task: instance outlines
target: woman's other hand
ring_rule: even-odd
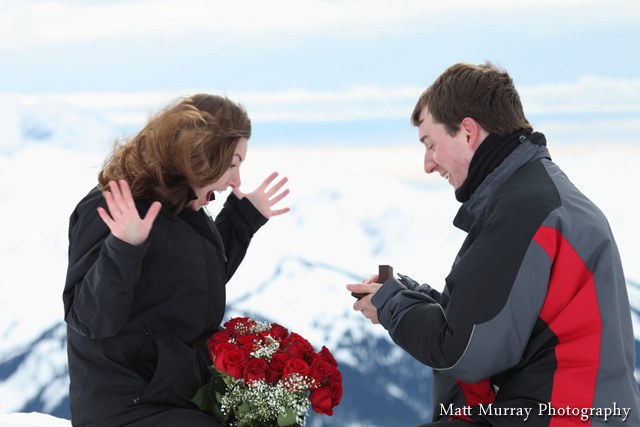
[[[98,213],[115,237],[123,241],[132,245],[139,245],[145,242],[148,237],[153,224],[161,208],[161,204],[156,201],[152,203],[144,219],[141,219],[138,212],[129,186],[126,181],[120,179],[119,183],[112,181],[109,182],[109,191],[105,191],[104,195],[109,212],[108,213],[101,207],[98,208]]]
[[[273,187],[268,188],[278,175],[278,172],[272,172],[257,189],[250,193],[244,193],[237,188],[233,188],[234,194],[240,199],[246,197],[263,216],[268,219],[274,216],[280,215],[289,212],[290,208],[275,209],[271,208],[289,194],[289,189],[279,192],[289,179],[285,177],[281,178]]]

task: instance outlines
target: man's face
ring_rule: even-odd
[[[454,137],[450,135],[443,124],[436,123],[426,107],[422,112],[420,116],[421,123],[418,127],[420,140],[425,146],[426,151],[425,155],[424,164],[425,172],[428,173],[438,172],[441,176],[445,177],[454,188],[458,189],[466,179],[471,159],[475,150],[468,140],[468,133],[461,129]]]

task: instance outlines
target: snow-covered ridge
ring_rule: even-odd
[[[392,264],[397,271],[440,289],[464,235],[450,224],[458,206],[450,187],[440,178],[423,174],[421,146],[408,147],[324,149],[320,147],[265,149],[250,148],[248,158],[242,168],[244,191],[253,189],[274,169],[289,177],[291,194],[282,204],[292,207],[290,214],[274,218],[257,233],[242,266],[228,285],[229,316],[252,315],[258,319],[278,322],[308,338],[316,346],[326,345],[333,351],[350,382],[340,409],[361,406],[360,396],[382,403],[377,406],[406,404],[405,411],[418,421],[428,419],[429,370],[414,364],[389,339],[386,333],[352,310],[353,299],[345,289],[345,284],[357,282],[377,271],[377,264]],[[59,110],[55,120],[47,119],[46,109],[27,120],[17,119],[22,125],[9,132],[18,141],[0,146],[0,269],[2,273],[0,311],[0,412],[13,414],[0,416],[1,422],[20,422],[18,412],[49,412],[68,407],[65,336],[61,295],[66,271],[68,217],[77,202],[94,184],[105,150],[87,146],[87,139],[95,139],[100,120],[81,120],[82,115]],[[640,147],[568,147],[549,141],[551,154],[576,185],[606,212],[617,239],[627,277],[637,339],[640,339],[640,295],[639,232],[635,218],[640,200],[629,196],[627,186],[640,180]],[[342,417],[320,419],[309,425],[351,425],[347,413]],[[599,175],[602,165],[615,165],[616,177]],[[222,195],[208,207],[214,215],[226,196]],[[46,419],[45,415],[32,415],[31,419]]]

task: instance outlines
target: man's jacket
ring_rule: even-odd
[[[640,425],[640,396],[634,375],[635,345],[625,280],[618,250],[608,223],[602,212],[578,190],[550,159],[542,133],[534,133],[509,155],[482,183],[458,212],[454,224],[468,233],[448,277],[442,294],[425,285],[421,287],[409,278],[389,279],[372,300],[378,311],[380,323],[388,330],[393,340],[418,360],[434,368],[433,387],[433,420],[454,417],[511,426],[585,425],[583,415],[587,411],[591,425]],[[606,409],[613,411],[606,417]]]

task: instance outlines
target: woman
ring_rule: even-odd
[[[190,400],[201,385],[211,378],[205,367],[211,364],[205,342],[220,325],[225,311],[225,285],[241,262],[253,235],[271,216],[284,214],[289,208],[275,210],[272,206],[288,194],[288,190],[280,191],[286,182],[286,177],[270,188],[278,173],[271,174],[258,189],[246,195],[240,191],[239,167],[246,157],[251,125],[245,110],[222,96],[195,95],[170,107],[150,121],[141,132],[115,149],[98,175],[99,184],[77,206],[70,219],[69,265],[63,298],[68,329],[68,347],[72,425],[77,426],[165,426],[174,425],[205,426],[220,425],[193,406]],[[214,222],[202,207],[228,187],[234,189]]]

